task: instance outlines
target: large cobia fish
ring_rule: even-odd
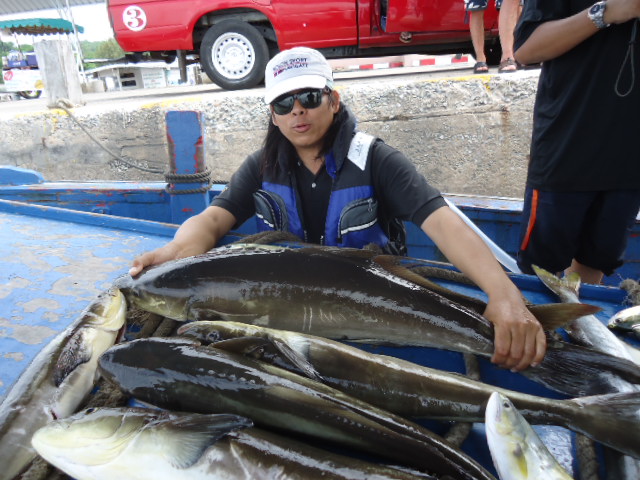
[[[565,400],[549,399],[496,387],[455,374],[419,365],[393,357],[370,353],[336,341],[309,335],[272,329],[234,322],[214,321],[199,321],[182,325],[177,334],[206,343],[212,343],[217,348],[243,353],[317,379],[343,392],[396,414],[411,418],[429,418],[477,422],[483,420],[485,404],[493,392],[497,391],[509,398],[528,421],[537,424],[559,425],[580,433],[625,453],[640,458],[640,444],[637,440],[637,433],[640,429],[640,394],[612,394]]]
[[[199,413],[229,413],[251,418],[258,427],[284,430],[340,444],[385,458],[430,474],[447,475],[454,479],[487,479],[494,478],[475,461],[443,439],[418,425],[349,396],[321,383],[253,359],[189,341],[166,338],[154,338],[137,340],[115,346],[104,353],[99,362],[102,373],[126,392],[138,399],[156,406],[172,410]]]
[[[485,429],[492,459],[501,480],[572,480],[572,478],[553,456],[536,433],[514,406],[507,397],[496,392],[491,395],[486,408],[485,421]]]
[[[81,315],[64,331],[57,336],[36,356],[11,389],[0,406],[0,479],[12,479],[22,472],[37,455],[31,446],[31,437],[36,430],[54,419],[66,417],[75,411],[93,388],[98,376],[97,369],[98,357],[116,342],[118,335],[126,320],[126,302],[121,292],[113,287],[101,294],[85,308]]]
[[[375,256],[368,252],[353,249],[237,245],[216,249],[206,254],[174,261],[146,270],[135,278],[125,275],[115,282],[130,302],[146,310],[177,320],[209,320],[217,318],[306,333],[336,339],[373,343],[435,347],[490,357],[493,352],[494,326],[480,314],[392,272],[393,262],[386,256]],[[607,393],[611,378],[623,376],[631,382],[640,383],[640,371],[630,362],[566,343],[549,340],[547,353],[541,365],[525,370],[524,374],[548,387],[571,396],[580,396]]]
[[[436,478],[414,471],[405,471],[328,452],[266,431],[253,428],[250,419],[228,414],[212,415],[156,411],[145,409],[129,409],[103,408],[77,414],[71,417],[53,422],[37,431],[33,438],[33,444],[38,453],[50,463],[77,480],[198,480],[202,479],[237,480],[307,480],[317,478],[332,480],[414,480]]]

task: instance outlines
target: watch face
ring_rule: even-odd
[[[603,9],[603,5],[599,3],[595,3],[590,9],[589,12],[593,15],[597,14],[598,13]]]

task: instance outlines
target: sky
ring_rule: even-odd
[[[107,8],[105,4],[97,4],[93,5],[88,5],[72,7],[73,18],[76,24],[84,27],[84,33],[79,35],[80,41],[103,41],[113,37],[107,14]],[[36,17],[51,18],[60,18],[56,9],[33,12],[27,12],[19,14],[0,16],[0,20],[7,20]],[[3,35],[4,40],[8,40],[6,35]],[[24,36],[18,36],[20,40]]]

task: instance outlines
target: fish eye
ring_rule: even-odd
[[[86,414],[90,414],[96,411],[96,408],[92,407],[91,408],[87,408],[84,412]]]
[[[220,333],[218,332],[209,332],[206,337],[209,342],[214,343],[215,343],[222,340],[222,337]]]

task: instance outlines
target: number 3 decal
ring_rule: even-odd
[[[128,28],[133,31],[140,31],[144,29],[147,24],[147,20],[146,15],[143,9],[135,5],[131,5],[126,8],[123,12],[122,16],[124,25]]]

